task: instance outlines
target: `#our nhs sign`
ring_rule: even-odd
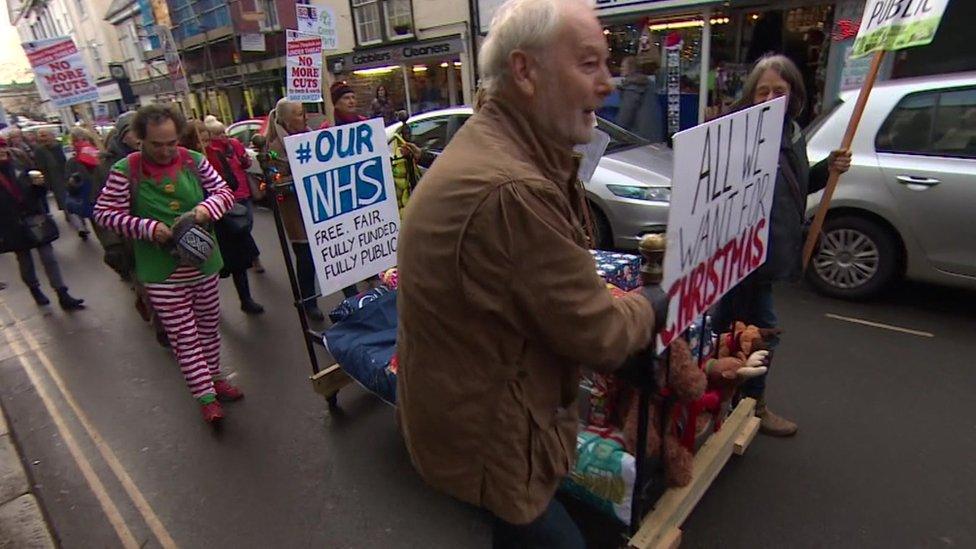
[[[286,137],[284,141],[296,192],[322,293],[328,294],[372,276],[395,265],[400,221],[390,160],[391,159],[381,118]]]

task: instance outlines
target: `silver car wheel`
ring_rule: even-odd
[[[862,286],[878,273],[880,256],[877,244],[865,234],[857,230],[845,228],[825,233],[819,251],[814,260],[814,267],[817,274],[823,281],[837,288],[850,289]]]

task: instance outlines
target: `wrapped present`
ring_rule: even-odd
[[[577,436],[577,457],[574,468],[562,483],[561,488],[563,492],[588,504],[625,524],[630,522],[632,498],[636,475],[636,459],[624,449],[623,435],[618,431],[610,429],[599,429],[590,427],[580,431]]]
[[[627,291],[633,290],[641,285],[640,272],[641,259],[639,255],[628,254],[598,250],[590,250],[595,260],[597,274],[607,282]]]

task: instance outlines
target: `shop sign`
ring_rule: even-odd
[[[666,324],[659,334],[658,348],[664,348],[728,291],[765,262],[769,239],[769,223],[787,98],[778,98],[699,125],[674,135],[674,168],[662,286],[670,298]]]
[[[286,137],[284,142],[306,231],[309,237],[317,279],[322,293],[326,295],[366,279],[395,265],[400,222],[388,147],[382,119],[379,118]]]
[[[49,39],[25,42],[22,46],[34,71],[35,79],[42,95],[46,95],[55,106],[59,108],[98,100],[98,89],[90,71],[73,41],[70,37],[58,37]]]
[[[243,33],[241,36],[241,51],[264,52],[266,51],[266,44],[265,35],[262,33]]]
[[[299,33],[289,29],[287,33],[287,64],[286,78],[287,98],[292,101],[309,102],[319,102],[323,101],[321,88],[322,76],[321,72],[322,58],[322,37]]]
[[[297,32],[321,36],[323,50],[338,50],[338,39],[336,27],[336,19],[332,8],[325,6],[306,4],[296,4]]]
[[[949,0],[869,0],[866,4],[859,31],[852,50],[852,57],[860,57],[876,51],[887,50],[895,50],[928,44],[933,40]]]
[[[600,16],[605,16],[626,13],[655,11],[676,8],[687,8],[721,3],[721,0],[595,0],[595,8]]]
[[[338,59],[329,60],[332,66],[336,66],[337,62],[341,63],[342,70],[337,72],[357,70],[406,63],[422,62],[428,58],[434,58],[447,57],[459,54],[464,51],[464,41],[459,37],[423,42],[414,42],[390,47],[364,50],[345,55]]]

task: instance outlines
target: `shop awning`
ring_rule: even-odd
[[[695,9],[716,5],[723,4],[725,0],[596,0],[595,6],[599,17],[609,17],[621,15],[641,14],[668,11]]]

